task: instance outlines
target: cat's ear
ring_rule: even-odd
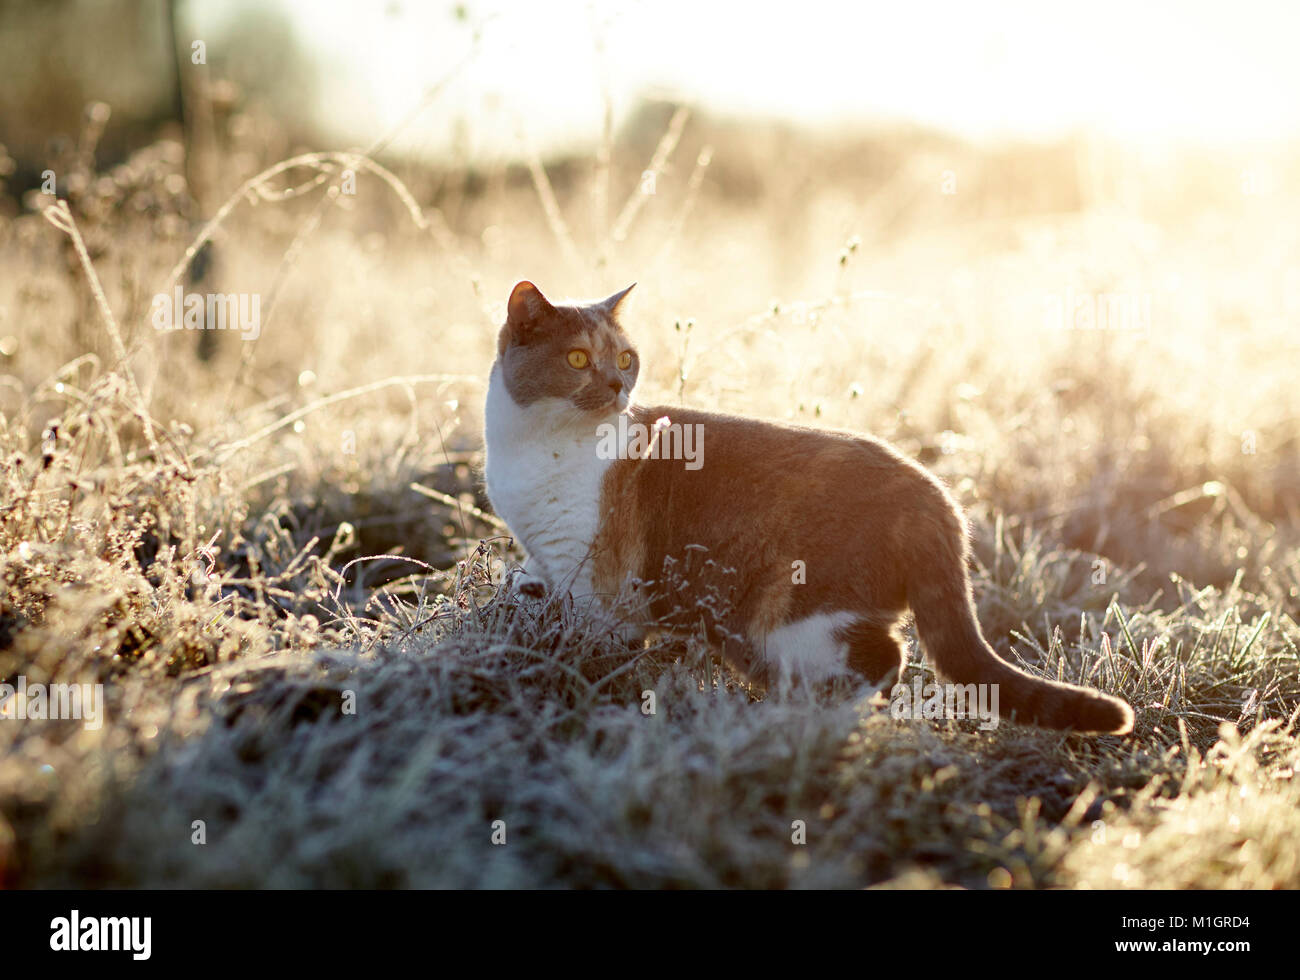
[[[603,300],[597,305],[602,309],[611,317],[615,316],[620,305],[626,297],[637,284],[634,282],[623,290],[612,295]]]
[[[507,320],[511,324],[521,327],[537,322],[547,314],[554,311],[553,307],[537,287],[531,281],[521,281],[514,286],[508,301],[508,313]]]

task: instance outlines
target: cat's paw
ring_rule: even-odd
[[[519,594],[534,599],[543,599],[546,594],[546,585],[541,579],[525,574],[520,576],[516,584],[516,589]]]
[[[547,594],[548,590],[545,580],[524,568],[519,568],[512,573],[508,587],[508,592],[518,598],[537,600],[544,599]]]

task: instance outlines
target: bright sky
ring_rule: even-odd
[[[603,83],[613,96],[617,122],[643,93],[676,96],[705,107],[811,121],[910,119],[977,137],[1048,136],[1085,127],[1126,138],[1231,141],[1296,137],[1300,132],[1300,0],[1100,0],[1069,4],[1024,0],[925,2],[642,0],[596,3],[585,0],[465,0],[466,21],[457,21],[452,0],[274,0],[290,16],[304,44],[323,60],[326,89],[321,94],[343,137],[365,144],[402,118],[423,92],[469,52],[475,24],[481,36],[474,59],[461,68],[453,85],[416,119],[405,139],[410,148],[434,150],[447,145],[457,115],[472,146],[488,152],[512,147],[520,118],[537,142],[595,141],[600,131]]]

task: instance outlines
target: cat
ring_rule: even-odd
[[[525,594],[567,593],[601,623],[635,644],[651,629],[702,630],[730,663],[759,684],[826,681],[839,675],[879,684],[901,676],[906,654],[896,626],[908,609],[937,672],[954,684],[996,684],[1000,716],[1055,729],[1120,734],[1130,731],[1134,714],[1126,702],[1093,690],[1034,677],[1001,659],[984,638],[976,618],[968,573],[969,541],[963,512],[938,479],[883,441],[869,436],[676,407],[645,407],[632,401],[641,362],[619,321],[618,312],[632,286],[596,303],[552,304],[532,282],[523,281],[510,294],[488,385],[484,417],[486,495],[528,555],[516,588]],[[698,459],[678,458],[688,430],[701,436]]]

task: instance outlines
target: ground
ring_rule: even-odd
[[[1091,144],[986,150],[914,133],[766,138],[689,119],[667,165],[646,181],[648,149],[629,136],[606,170],[599,154],[531,166],[429,167],[321,157],[237,192],[260,166],[233,153],[230,201],[183,289],[260,296],[259,338],[154,330],[150,305],[204,225],[177,200],[178,147],[163,143],[81,182],[67,217],[42,218],[52,199],[33,194],[0,219],[1,480],[0,680],[103,683],[104,722],[0,719],[0,875],[7,886],[135,886],[1253,888],[1300,887],[1300,654],[1300,414],[1296,197],[1243,184],[1235,161],[1145,162]],[[500,578],[521,556],[489,512],[479,473],[482,392],[509,286],[527,277],[553,297],[605,295],[637,280],[625,319],[643,357],[643,397],[875,432],[932,468],[949,484],[971,518],[978,615],[993,646],[1035,672],[1094,685],[1134,704],[1131,736],[1091,738],[969,721],[897,721],[869,688],[760,697],[689,641],[631,650],[593,631],[572,608],[510,601]],[[907,678],[929,676],[914,643]],[[324,174],[290,200],[272,192]]]

